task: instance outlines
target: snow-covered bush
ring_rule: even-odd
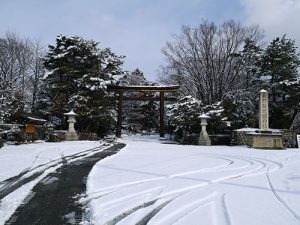
[[[12,125],[7,129],[0,131],[0,136],[4,141],[8,141],[16,143],[20,143],[20,142],[24,141],[24,137],[22,129],[21,129],[16,125]]]
[[[241,89],[242,90],[238,90],[227,93],[226,97],[224,99],[223,103],[224,111],[223,115],[228,118],[229,122],[231,120],[232,128],[235,129],[248,126],[249,127],[257,127],[258,117],[257,119],[258,111],[258,94],[254,92],[249,90],[245,90]]]
[[[196,127],[199,122],[199,115],[203,112],[202,107],[202,102],[191,96],[186,96],[180,99],[175,103],[167,105],[167,115],[168,121],[170,126],[183,128],[189,131],[194,127]]]
[[[210,105],[203,105],[202,102],[197,99],[190,96],[186,96],[176,101],[178,102],[168,105],[167,106],[168,129],[174,134],[174,138],[182,143],[191,144],[196,144],[197,140],[197,136],[201,130],[201,121],[199,116],[204,113],[210,117],[207,128],[209,134],[218,134],[226,132],[229,129],[225,123],[224,112],[223,102],[218,102],[214,104]]]
[[[224,111],[223,102],[220,101],[211,105],[207,105],[202,108],[203,112],[207,115],[211,117],[210,118],[208,121],[208,123],[207,130],[209,134],[215,134],[224,133],[228,128],[225,123],[224,120],[228,120],[226,119],[228,118],[224,117]]]
[[[174,139],[183,143],[188,142],[185,137],[192,133],[199,133],[200,127],[200,121],[199,117],[203,111],[201,107],[202,103],[197,99],[190,96],[185,96],[177,101],[176,103],[170,104],[166,106],[167,110],[168,129],[171,134],[174,134]]]

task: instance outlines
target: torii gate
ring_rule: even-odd
[[[121,136],[122,113],[123,104],[123,100],[133,100],[142,101],[153,100],[160,101],[160,137],[163,138],[165,133],[164,128],[164,102],[165,100],[169,101],[173,101],[177,99],[176,98],[166,97],[165,98],[164,93],[175,92],[177,91],[179,87],[178,85],[164,86],[124,86],[112,85],[108,85],[108,90],[110,91],[114,91],[119,94],[118,95],[118,113],[117,122],[116,137],[120,138]],[[159,98],[155,97],[124,97],[123,94],[125,92],[157,92],[161,93]]]

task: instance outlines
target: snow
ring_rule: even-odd
[[[30,120],[41,122],[47,122],[47,120],[39,118],[32,117],[28,116],[27,119]]]
[[[300,84],[300,77],[299,77],[295,78],[296,79],[289,81],[291,80],[285,80],[278,83],[280,84],[284,84],[288,86]]]
[[[259,130],[261,129],[257,128],[251,128],[245,127],[247,128],[242,128],[234,130],[234,131],[241,132],[254,132],[254,133]],[[280,131],[282,130],[278,129],[269,129],[267,130],[275,133],[281,132]]]
[[[92,170],[88,178],[87,197],[81,200],[91,206],[92,224],[137,224],[142,221],[148,224],[174,224],[178,225],[209,224],[241,224],[245,225],[262,224],[278,225],[287,224],[300,224],[300,170],[299,166],[300,158],[300,151],[296,149],[290,149],[282,151],[270,150],[256,150],[241,146],[230,147],[226,146],[190,146],[162,144],[154,138],[146,139],[142,136],[126,137],[122,141],[128,145],[116,155],[97,163]]]
[[[57,159],[61,159],[62,156],[66,156],[78,153],[79,152],[99,146],[99,142],[93,141],[75,141],[75,142],[45,143],[38,143],[18,145],[7,145],[0,149],[0,182],[10,177],[16,176],[16,175],[25,170]]]
[[[80,202],[90,207],[92,224],[139,224],[162,224],[191,225],[195,224],[216,225],[246,225],[261,224],[265,225],[300,224],[300,153],[299,149],[275,150],[256,150],[241,146],[195,146],[168,144],[168,141],[159,140],[156,135],[150,136],[128,136],[118,140],[127,144],[119,153],[98,162],[93,168],[89,175],[87,183],[87,193],[81,198]],[[100,146],[99,142],[76,141],[72,142],[27,144],[16,146],[5,146],[0,149],[0,191],[3,186],[3,181],[20,173],[31,169],[33,173],[42,168],[44,163],[58,163],[46,170],[34,180],[24,185],[0,200],[0,225],[11,216],[18,206],[30,199],[32,188],[45,176],[60,166],[60,160],[66,156],[76,154],[92,148]]]

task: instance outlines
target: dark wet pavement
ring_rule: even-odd
[[[103,159],[116,153],[126,145],[118,143],[110,147],[101,151],[97,152],[93,155],[84,157],[71,162],[67,160],[63,160],[63,166],[58,169],[54,172],[49,174],[34,187],[31,194],[23,202],[12,216],[4,225],[60,225],[79,224],[83,221],[89,221],[89,216],[86,212],[85,207],[79,204],[77,196],[85,193],[86,189],[86,183],[87,177],[94,164]]]

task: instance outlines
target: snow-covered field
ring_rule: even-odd
[[[131,137],[120,139],[128,145],[118,153],[97,163],[92,170],[88,178],[87,195],[81,199],[82,203],[91,207],[91,224],[116,224],[120,225],[143,224],[174,224],[191,225],[195,224],[216,225],[289,225],[300,224],[300,149],[290,149],[282,151],[256,150],[241,146],[230,147],[224,146],[186,146],[160,143],[156,138]],[[0,150],[0,191],[5,185],[2,181],[25,171],[24,176],[30,176],[38,171],[43,171],[36,179],[25,184],[8,195],[0,201],[0,224],[4,224],[10,216],[30,191],[33,186],[49,173],[59,167],[63,160],[69,156],[77,156],[74,160],[92,153],[86,150],[100,146],[100,142],[63,142],[61,143],[45,143],[14,146],[6,146]]]
[[[300,224],[300,151],[296,149],[289,149],[284,151],[256,150],[243,147],[211,146],[211,147],[162,144],[157,141],[140,138],[123,140],[127,145],[121,152],[96,164],[88,177],[87,198],[81,200],[91,206],[92,224],[116,224],[120,225],[143,224],[174,224],[191,225],[195,224],[214,225],[287,225]]]

